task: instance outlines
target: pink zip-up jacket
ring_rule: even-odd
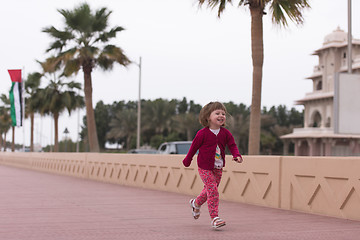
[[[205,127],[197,132],[196,136],[193,140],[190,148],[188,153],[183,161],[183,165],[186,167],[190,166],[192,160],[195,153],[199,150],[197,158],[197,163],[200,168],[207,170],[213,170],[214,168],[216,147],[218,145],[221,151],[221,156],[224,162],[224,168],[225,166],[225,148],[227,145],[229,149],[234,158],[241,156],[236,145],[233,137],[229,130],[221,127],[217,136],[208,128],[210,127]]]

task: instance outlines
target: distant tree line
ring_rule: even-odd
[[[202,106],[192,101],[188,101],[185,97],[181,100],[174,99],[170,100],[160,98],[155,100],[142,100],[141,105],[141,146],[145,146],[157,149],[161,143],[167,141],[181,141],[192,140],[196,134],[202,127],[197,119]],[[137,124],[137,101],[121,101],[110,104],[104,104],[103,101],[99,101],[94,109],[97,132],[100,148],[104,151],[106,142],[121,144],[125,150],[136,148]],[[302,127],[303,121],[303,112],[299,112],[294,108],[289,109],[284,105],[280,105],[276,107],[274,106],[269,109],[265,107],[262,109],[261,122],[261,143],[260,148],[261,154],[274,154],[281,155],[283,152],[283,144],[279,136],[291,133],[294,127]],[[242,103],[238,104],[231,102],[224,103],[228,112],[226,127],[232,132],[241,153],[247,154],[250,114],[250,107]],[[86,152],[87,134],[86,119],[84,116],[82,130],[80,134],[82,141],[82,147]]]

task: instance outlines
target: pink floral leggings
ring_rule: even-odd
[[[218,188],[222,175],[222,169],[205,170],[198,167],[198,171],[201,178],[204,184],[204,187],[202,191],[196,199],[196,204],[200,206],[202,205],[207,201],[209,213],[211,218],[217,217],[218,215],[219,195]]]

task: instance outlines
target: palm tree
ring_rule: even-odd
[[[0,137],[2,138],[2,144],[4,148],[4,153],[6,150],[6,137],[7,133],[12,126],[12,122],[10,112],[10,101],[8,97],[4,94],[3,93],[0,97],[0,99],[3,103],[4,105],[0,107],[0,135],[4,134],[4,138]]]
[[[153,101],[146,101],[144,104],[143,116],[144,115],[143,121],[144,121],[143,127],[144,131],[152,129],[156,135],[165,135],[170,132],[174,129],[174,124],[173,117],[176,113],[176,100],[169,101],[160,98]]]
[[[30,127],[31,132],[30,141],[30,151],[33,152],[34,148],[34,115],[36,112],[40,112],[42,105],[43,100],[42,102],[39,86],[40,86],[42,74],[38,73],[39,72],[36,72],[29,74],[27,79],[25,82],[25,91],[27,95],[26,100],[26,104],[25,109],[26,115],[30,115],[31,129]]]
[[[7,133],[11,127],[12,127],[12,131],[13,135],[12,140],[12,151],[14,151],[14,136],[15,128],[16,127],[12,126],[12,123],[10,112],[10,99],[4,94],[3,93],[0,97],[0,99],[3,103],[4,105],[0,107],[0,130],[1,134],[4,134],[3,144],[4,148],[4,151],[6,151],[6,137]]]
[[[4,151],[6,151],[6,139],[7,133],[9,130],[11,126],[11,117],[9,113],[9,108],[8,110],[5,106],[1,106],[0,109],[0,141],[1,139],[0,149],[1,151],[1,147],[4,147]],[[4,138],[3,136],[4,133]]]
[[[131,146],[131,141],[136,138],[137,123],[136,118],[137,120],[137,113],[135,109],[123,109],[123,110],[116,112],[114,117],[111,120],[109,124],[110,130],[107,134],[107,139],[112,139],[110,138],[118,139],[125,138],[125,148],[130,150]]]
[[[84,105],[84,101],[82,96],[78,95],[74,89],[81,89],[81,84],[73,81],[69,82],[64,82],[58,77],[53,73],[54,78],[50,80],[50,82],[46,88],[39,91],[40,98],[43,100],[42,108],[41,109],[41,113],[45,114],[49,114],[51,113],[54,119],[54,136],[55,134],[54,143],[54,150],[56,153],[59,149],[58,140],[58,120],[61,113],[66,109],[67,109],[70,116],[72,111]]]
[[[176,131],[185,133],[186,139],[187,141],[191,141],[194,137],[196,133],[200,128],[201,130],[201,125],[199,122],[198,114],[196,114],[191,112],[188,112],[180,114],[174,116],[174,120],[177,126]]]
[[[108,18],[112,12],[104,8],[97,10],[93,13],[87,3],[84,3],[72,10],[68,10],[62,9],[57,11],[64,17],[66,26],[63,30],[59,30],[52,26],[42,30],[47,33],[56,40],[50,46],[47,52],[56,51],[57,55],[52,60],[55,66],[60,63],[64,66],[64,73],[66,77],[78,72],[81,67],[84,74],[84,86],[89,145],[91,152],[99,152],[99,148],[92,100],[92,72],[96,65],[105,70],[111,70],[115,62],[125,66],[131,63],[121,48],[111,44],[107,44],[111,39],[115,38],[117,33],[125,29],[118,26],[108,29]]]
[[[231,132],[238,146],[240,152],[245,154],[248,148],[248,141],[247,141],[249,130],[249,117],[245,115],[247,114],[242,113],[238,113],[234,115],[229,115],[227,121],[227,127]]]
[[[263,24],[262,20],[265,8],[268,4],[273,23],[284,27],[288,26],[288,19],[289,19],[297,24],[303,24],[303,10],[310,7],[307,0],[285,0],[281,1],[277,0],[238,0],[238,6],[249,6],[251,17],[251,44],[253,68],[253,76],[252,99],[250,118],[249,137],[249,148],[248,153],[251,155],[259,154],[260,147],[261,109],[261,99],[262,77],[263,60],[264,56],[263,43]],[[199,4],[201,5],[207,2],[209,7],[214,8],[218,6],[218,18],[224,10],[227,3],[232,4],[233,0],[199,0]]]

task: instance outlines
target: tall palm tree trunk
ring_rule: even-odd
[[[189,129],[187,129],[186,132],[187,137],[187,141],[191,141],[192,139],[192,131]]]
[[[87,131],[88,136],[90,151],[91,152],[98,152],[100,151],[99,146],[96,127],[95,119],[92,101],[92,85],[91,72],[92,70],[90,66],[85,66],[83,67],[84,75],[84,89],[85,97],[86,113],[87,127],[88,133]]]
[[[250,7],[251,17],[251,35],[252,47],[253,75],[252,98],[250,118],[249,135],[249,140],[248,155],[255,155],[259,154],[260,145],[261,111],[261,94],[262,82],[263,54],[263,25],[262,21],[263,13],[263,8],[259,6]]]
[[[3,150],[5,153],[7,149],[6,139],[7,135],[7,132],[4,133],[3,146],[4,147]]]
[[[53,114],[54,118],[54,133],[55,137],[54,142],[54,152],[59,152],[58,134],[58,125],[59,113],[55,113]]]
[[[126,139],[126,149],[129,150],[131,146],[131,142],[132,138],[130,134]]]
[[[14,152],[15,150],[15,128],[16,127],[12,126],[12,140],[11,151]]]
[[[34,113],[32,113],[34,112],[30,113],[31,129],[30,128],[31,133],[30,140],[30,152],[33,152],[34,150]]]

